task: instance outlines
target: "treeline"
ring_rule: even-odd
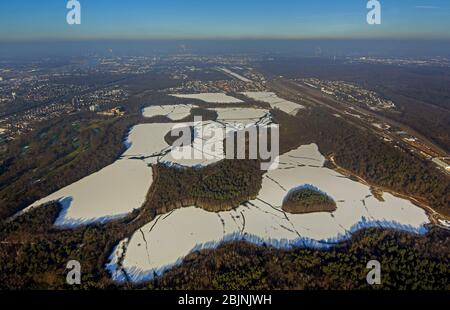
[[[182,119],[175,122],[179,123],[183,123],[194,122],[196,116],[197,117],[201,117],[202,122],[203,121],[213,121],[217,119],[217,112],[203,108],[199,107],[195,107],[191,109],[191,114]],[[155,115],[157,116],[143,118],[141,123],[174,123],[174,121],[168,117],[164,115]]]
[[[53,223],[60,212],[62,207],[58,204],[53,203],[33,209],[11,222],[4,222],[0,223],[0,280],[0,289],[107,289],[116,288],[105,268],[105,264],[114,246],[122,239],[129,236],[140,227],[145,224],[148,219],[136,220],[137,212],[132,213],[124,219],[101,225],[92,225],[70,229],[62,229],[54,227]],[[82,267],[82,286],[74,287],[66,284],[66,277],[67,273],[66,266],[69,260],[78,260]],[[151,220],[155,215],[151,210],[147,210],[146,214]]]
[[[184,289],[188,290],[207,289],[231,290],[254,289],[258,290],[275,289],[280,290],[349,289],[416,290],[421,289],[446,290],[450,289],[448,263],[450,244],[450,236],[447,232],[437,229],[424,236],[418,236],[396,231],[369,229],[355,234],[350,240],[328,250],[298,248],[290,250],[279,250],[269,247],[252,245],[245,242],[228,243],[215,250],[206,250],[190,254],[184,261],[183,265],[176,267],[150,283],[141,287],[149,289]],[[371,286],[367,284],[366,277],[369,270],[365,268],[369,261],[376,259],[381,263],[381,286]]]
[[[238,207],[241,203],[251,199],[255,199],[261,187],[262,181],[262,174],[259,161],[255,160],[224,160],[215,164],[200,168],[194,168],[188,169],[180,167],[170,167],[161,163],[154,166],[153,171],[154,180],[153,185],[148,194],[146,205],[147,208],[156,208],[159,213],[166,213],[176,208],[196,205],[196,206],[213,212],[229,210]]]
[[[382,112],[388,117],[401,122],[416,130],[448,151],[450,151],[450,112],[449,108],[450,100],[450,71],[448,67],[406,66],[400,66],[380,64],[350,64],[343,60],[336,60],[325,58],[279,58],[272,61],[261,62],[261,67],[266,71],[276,76],[282,75],[288,78],[308,78],[313,77],[326,80],[337,80],[355,83],[364,88],[378,92],[381,96],[394,101],[400,111],[394,112]]]
[[[39,199],[88,175],[114,162],[125,149],[124,140],[128,130],[138,120],[138,116],[130,116],[119,118],[112,118],[100,117],[91,113],[81,113],[66,116],[53,120],[30,133],[10,143],[6,151],[0,154],[0,219],[4,219]]]
[[[112,283],[104,265],[114,246],[120,240],[129,236],[140,227],[152,220],[156,214],[195,203],[200,207],[213,211],[229,208],[256,196],[261,186],[261,171],[258,161],[234,160],[226,161],[201,169],[182,169],[158,165],[154,167],[155,181],[148,195],[146,204],[122,220],[68,230],[58,229],[51,225],[61,209],[58,204],[37,208],[9,223],[1,222],[0,230],[0,289],[74,289],[65,284],[66,263],[73,258],[81,262],[83,268],[81,289],[96,288],[133,288],[133,285],[118,286]],[[241,243],[230,243],[214,251],[204,251],[189,255],[182,266],[175,268],[142,288],[176,289],[225,288],[307,288],[367,288],[365,263],[373,258],[378,259],[384,268],[381,288],[417,288],[449,289],[448,278],[449,232],[435,230],[423,237],[392,231],[368,230],[357,234],[350,240],[328,251],[301,249],[283,251]],[[140,119],[137,113],[141,107],[136,103],[133,114],[122,118],[99,118],[95,115],[71,116],[56,120],[18,141],[1,156],[0,210],[5,217],[20,208],[113,162],[124,150],[123,140],[128,128]],[[282,152],[307,143],[317,143],[323,155],[334,153],[337,163],[372,182],[405,192],[407,190],[428,200],[434,208],[448,213],[448,180],[426,163],[398,150],[367,133],[355,129],[345,122],[319,109],[301,111],[297,119],[275,110],[274,117],[280,123]]]
[[[336,210],[336,204],[334,200],[325,193],[321,191],[313,186],[309,185],[294,190],[289,192],[285,198],[283,202],[282,209],[287,212],[295,214],[300,214],[316,212],[332,212]]]
[[[432,163],[423,161],[408,153],[404,152],[381,140],[369,132],[358,129],[349,124],[345,121],[330,114],[319,108],[313,108],[299,112],[296,118],[274,110],[274,118],[280,125],[280,145],[283,153],[304,144],[316,143],[319,147],[321,153],[325,155],[335,154],[336,163],[340,166],[363,178],[372,184],[388,188],[426,201],[435,210],[446,215],[450,215],[450,178],[437,170]]]
[[[120,240],[136,230],[142,224],[135,214],[123,220],[101,225],[93,225],[67,230],[55,229],[52,225],[53,219],[59,214],[60,206],[53,204],[32,210],[12,223],[0,223],[0,289],[194,289],[371,289],[450,289],[448,262],[450,254],[450,233],[436,227],[423,237],[393,230],[370,229],[355,233],[352,238],[328,250],[301,248],[282,250],[240,242],[227,243],[215,250],[205,250],[187,255],[183,264],[170,270],[160,277],[148,283],[137,285],[128,284],[120,285],[113,283],[104,266],[113,247]],[[66,263],[74,258],[82,264],[81,286],[74,287],[66,284]],[[374,258],[381,263],[382,286],[370,287],[366,281],[366,263]]]

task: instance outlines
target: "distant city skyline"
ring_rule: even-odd
[[[323,0],[313,1],[291,0],[277,1],[273,0],[217,1],[189,0],[136,0],[127,2],[106,0],[79,0],[81,4],[82,19],[81,25],[68,25],[66,21],[67,8],[65,0],[22,0],[18,1],[1,1],[0,6],[0,41],[31,40],[90,40],[115,39],[281,39],[450,39],[450,2],[445,0],[424,0],[402,1],[398,0],[380,1],[382,5],[382,25],[367,25],[366,18],[368,10],[366,0],[328,1]]]

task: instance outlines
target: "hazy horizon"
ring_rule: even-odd
[[[245,54],[291,56],[313,56],[336,57],[358,56],[391,57],[450,57],[450,40],[326,40],[91,40],[87,41],[34,41],[12,42],[0,44],[0,58],[16,58],[25,57],[29,58],[75,56],[124,56],[139,55],[143,56],[167,54],[195,54],[199,55],[222,54]]]
[[[55,0],[44,0],[38,1],[25,0],[0,3],[0,41],[57,40],[99,40],[198,39],[365,39],[450,39],[450,3],[444,0],[382,1],[382,25],[369,25],[366,20],[367,12],[367,1],[355,0],[328,2],[324,0],[312,1],[285,0],[281,2],[270,0],[250,0],[244,1],[230,0],[225,2],[192,0],[188,1],[175,0],[161,1],[152,1],[136,0],[131,3],[105,0],[89,1],[81,0],[81,25],[68,25],[66,21],[67,9],[67,1]]]

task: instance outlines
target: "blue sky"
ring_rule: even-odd
[[[66,0],[5,0],[0,2],[0,40],[19,40],[62,39],[66,40],[89,39],[155,39],[198,38],[265,38],[294,39],[315,38],[320,39],[363,38],[446,39],[450,39],[450,0],[379,0],[382,4],[382,25],[372,27],[366,23],[366,0],[207,0],[79,0],[82,7],[82,25],[69,26],[66,22]]]

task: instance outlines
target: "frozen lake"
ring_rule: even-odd
[[[252,99],[270,104],[272,109],[278,109],[286,113],[291,115],[295,115],[302,109],[304,109],[304,106],[278,97],[275,93],[271,92],[243,92],[242,94]]]
[[[216,136],[206,142],[198,132],[202,131],[205,136],[208,131],[220,130],[227,134],[226,128],[227,124],[233,130],[238,130],[246,126],[259,122],[263,124],[270,121],[270,115],[267,110],[247,108],[217,108],[218,116],[218,121],[207,121],[195,123],[184,123],[183,126],[193,126],[195,133],[193,143],[186,146],[177,148],[169,146],[164,138],[178,123],[162,123],[140,124],[132,128],[125,142],[128,148],[114,163],[70,185],[65,187],[46,197],[35,202],[19,214],[38,206],[55,200],[62,204],[63,210],[55,222],[55,226],[72,227],[95,223],[102,223],[123,217],[142,206],[145,201],[146,195],[153,181],[151,165],[158,162],[185,167],[200,167],[215,163],[225,158],[222,142],[225,136]],[[143,115],[148,117],[163,115],[176,119],[188,116],[192,107],[188,105],[176,106],[152,106],[143,110]],[[191,155],[195,154],[199,157],[181,158],[176,155],[184,151]]]
[[[257,244],[266,244],[279,248],[288,248],[298,246],[321,247],[331,246],[336,242],[350,237],[353,232],[366,227],[377,227],[392,228],[417,233],[425,233],[425,226],[429,221],[425,211],[410,202],[385,193],[383,202],[377,200],[371,193],[367,186],[349,179],[332,170],[323,167],[324,157],[320,154],[316,145],[312,144],[303,146],[281,156],[279,169],[267,172],[264,176],[262,188],[257,198],[229,212],[208,212],[194,206],[176,210],[158,217],[134,233],[130,239],[123,242],[112,253],[110,262],[107,267],[115,281],[121,282],[125,280],[125,272],[133,282],[146,281],[180,263],[185,256],[196,250],[216,247],[225,241],[242,240]],[[289,214],[281,209],[283,200],[289,191],[304,184],[312,184],[328,194],[336,201],[337,210],[332,213]],[[121,260],[121,268],[117,265]]]
[[[196,99],[201,100],[208,103],[243,103],[243,101],[239,99],[227,95],[223,93],[201,93],[197,94],[173,94],[171,95],[179,98],[192,99]]]
[[[205,248],[214,248],[226,241],[243,240],[256,244],[266,244],[279,248],[288,248],[296,246],[326,247],[349,237],[354,231],[367,227],[394,228],[415,233],[423,233],[429,220],[424,210],[407,201],[385,193],[382,201],[377,200],[366,185],[353,181],[334,171],[323,167],[324,159],[315,144],[302,146],[281,156],[278,169],[266,172],[263,177],[262,187],[256,199],[248,202],[231,211],[215,213],[205,211],[194,206],[176,210],[158,217],[138,230],[128,239],[123,240],[112,253],[107,267],[115,281],[121,282],[125,280],[125,272],[133,282],[147,281],[178,264],[191,252]],[[158,162],[186,167],[203,166],[217,162],[223,158],[223,149],[218,149],[215,156],[205,159],[180,159],[173,156],[175,148],[168,145],[164,138],[178,124],[174,121],[187,117],[193,105],[155,106],[142,110],[145,117],[164,115],[172,119],[175,123],[163,123],[139,124],[132,128],[125,142],[128,148],[114,163],[34,203],[27,210],[50,201],[59,201],[64,207],[54,224],[58,226],[73,227],[120,218],[141,207],[153,180],[151,166]],[[184,124],[194,128],[194,141],[187,148],[205,151],[199,132],[206,128],[210,130],[218,129],[239,130],[252,125],[265,126],[271,123],[271,116],[268,110],[252,108],[210,108],[218,113],[218,120]],[[289,214],[280,208],[288,192],[306,184],[311,184],[325,192],[336,201],[337,210],[332,213]],[[272,106],[292,112],[293,104],[266,93],[258,93],[253,99],[270,101]],[[300,105],[295,104],[295,109],[301,109]],[[216,137],[217,142],[224,137]]]
[[[222,67],[221,67],[217,69],[232,76],[244,82],[249,83],[252,81],[248,79],[239,74]]]

